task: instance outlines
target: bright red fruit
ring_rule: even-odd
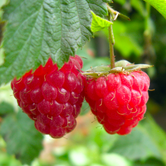
[[[143,117],[146,111],[146,104],[149,98],[148,93],[149,86],[150,84],[150,80],[147,74],[140,70],[138,71],[134,71],[128,74],[122,73],[116,73],[101,77],[97,78],[87,78],[85,86],[85,97],[91,108],[92,112],[97,118],[98,122],[103,125],[105,130],[110,134],[114,134],[116,133],[120,135],[124,135],[130,133],[133,127],[137,126],[138,122],[143,119]]]
[[[50,57],[44,67],[40,65],[32,74],[32,70],[26,74],[18,80],[14,79],[11,84],[15,98],[16,98],[19,105],[22,109],[31,119],[35,121],[35,125],[36,129],[42,133],[46,134],[50,134],[54,138],[58,138],[62,137],[67,133],[71,131],[75,128],[76,124],[76,118],[80,112],[80,108],[81,108],[84,97],[83,90],[84,86],[83,81],[83,77],[81,74],[81,69],[83,65],[82,59],[77,55],[74,57],[70,57],[69,61],[63,65],[59,71],[56,63],[55,65]]]

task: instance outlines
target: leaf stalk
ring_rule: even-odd
[[[130,18],[129,17],[125,15],[120,13],[117,11],[113,9],[107,4],[107,8],[109,13],[113,16],[113,21],[115,21],[118,17],[118,16],[126,20],[130,20]]]

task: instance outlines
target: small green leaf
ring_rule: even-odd
[[[9,115],[5,118],[4,119],[1,125],[0,132],[7,144],[7,152],[12,155],[14,155],[23,163],[30,164],[39,154],[42,149],[42,142],[43,138],[42,134],[37,131],[34,126],[34,122],[24,113],[20,110],[17,114]]]
[[[157,10],[159,11],[157,12],[160,12],[166,19],[166,0],[143,0],[145,1],[151,5]]]
[[[113,23],[96,15],[95,13],[91,11],[92,15],[93,20],[92,18],[91,28],[92,32],[96,32],[108,27],[112,24],[113,24]]]

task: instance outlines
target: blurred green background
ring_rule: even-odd
[[[108,135],[89,111],[88,103],[84,103],[81,114],[82,116],[78,117],[78,124],[75,130],[70,134],[60,139],[53,139],[48,136],[45,136],[43,142],[43,148],[39,155],[39,157],[34,159],[30,165],[35,166],[119,166],[166,166],[166,160],[166,90],[166,28],[165,19],[153,8],[141,0],[114,0],[112,7],[118,11],[130,17],[131,21],[123,20],[119,18],[115,21],[113,26],[115,38],[115,50],[116,60],[125,59],[133,63],[147,63],[155,66],[146,70],[151,79],[151,84],[149,94],[150,98],[147,107],[147,112],[143,121],[127,136]],[[15,125],[15,130],[18,137],[9,137],[12,133],[9,126],[6,125],[8,120],[4,120],[6,115],[3,112],[4,105],[12,109],[16,112],[19,110],[16,102],[12,95],[9,83],[8,85],[0,87],[0,134],[3,136],[0,136],[0,166],[19,166],[24,165],[20,162],[25,160],[24,156],[31,156],[33,145],[31,150],[29,149],[23,144],[17,142],[22,135],[22,131],[16,132],[21,129]],[[107,30],[102,30],[104,31],[96,33],[87,45],[83,48],[78,50],[77,54],[83,58],[84,64],[84,71],[95,66],[109,63],[109,51],[107,38]],[[11,146],[17,146],[23,146],[19,155],[13,155],[14,151],[11,150]],[[35,134],[30,143],[38,144],[37,139],[42,136]],[[4,23],[1,22],[0,27],[0,43],[2,39],[2,32],[4,28]],[[2,64],[4,59],[3,50],[1,47],[0,52],[0,64]],[[6,0],[0,0],[0,8],[6,2]],[[31,125],[29,121],[20,112],[20,116],[26,119],[28,124]],[[3,11],[0,9],[0,20],[1,20]],[[8,131],[11,132],[10,134],[5,133]],[[31,127],[34,128],[33,124]]]

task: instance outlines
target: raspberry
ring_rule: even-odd
[[[62,137],[67,133],[71,132],[75,128],[77,121],[76,123],[76,118],[80,112],[80,108],[81,108],[84,97],[83,89],[84,87],[83,81],[83,77],[80,71],[83,65],[82,59],[77,55],[74,57],[70,57],[68,62],[64,63],[64,64],[60,70],[58,70],[57,64],[53,64],[53,62],[50,57],[44,67],[40,65],[34,72],[30,71],[23,76],[18,80],[15,77],[11,84],[15,98],[17,99],[18,105],[22,108],[23,112],[27,114],[35,122],[35,126],[37,130],[44,134],[50,134],[54,138],[58,138]]]
[[[148,93],[148,89],[150,84],[150,80],[148,76],[144,71],[138,70],[127,74],[123,73],[119,73],[109,74],[107,76],[103,76],[98,78],[91,78],[87,77],[87,80],[85,84],[85,99],[89,104],[91,108],[92,113],[96,116],[99,123],[103,125],[107,133],[112,134],[116,133],[120,135],[124,135],[130,133],[133,127],[136,127],[139,121],[142,120],[146,111],[146,104],[149,98]]]

